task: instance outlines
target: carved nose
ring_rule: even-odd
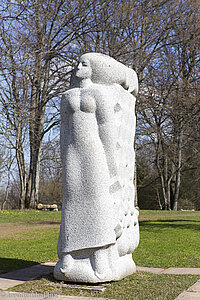
[[[81,69],[82,68],[82,64],[80,62],[77,67],[77,69]]]

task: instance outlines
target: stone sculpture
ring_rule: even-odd
[[[88,53],[82,55],[78,64],[72,73],[70,89],[63,95],[61,103],[61,154],[63,170],[63,197],[62,216],[58,247],[59,260],[54,270],[54,277],[59,280],[79,282],[102,282],[121,279],[133,273],[136,269],[135,264],[132,259],[132,253],[139,243],[138,211],[134,207],[134,187],[133,183],[135,154],[134,149],[135,121],[135,99],[138,89],[138,82],[136,72],[108,56],[96,53]]]

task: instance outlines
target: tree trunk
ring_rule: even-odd
[[[30,200],[30,207],[35,209],[38,203],[39,187],[40,165],[41,153],[41,144],[38,149],[36,151],[33,164],[33,170],[31,183]]]
[[[168,208],[168,201],[165,187],[165,183],[164,178],[161,172],[160,174],[160,178],[162,191],[164,200],[164,210],[167,210]]]
[[[32,175],[33,171],[32,170],[32,164],[30,163],[29,177],[28,178],[26,188],[25,204],[25,208],[29,209],[30,207],[30,199],[31,189]]]
[[[158,140],[156,148],[156,164],[158,172],[160,179],[162,193],[164,201],[164,210],[166,210],[168,209],[168,205],[167,188],[166,176],[167,172],[167,164],[165,160],[163,163],[163,167],[160,166],[160,149],[161,145],[160,136],[158,133]]]
[[[5,206],[6,202],[7,204],[9,191],[11,180],[11,169],[13,161],[13,160],[14,159],[10,158],[11,159],[9,163],[8,170],[8,180],[6,188],[5,197],[1,205],[1,210],[4,210]]]
[[[19,205],[19,209],[24,209],[25,207],[25,203],[26,187],[26,175],[24,173],[23,169],[23,165],[17,153],[16,157],[17,155],[17,162],[19,171],[20,187]]]
[[[41,150],[43,135],[43,131],[45,115],[45,106],[44,104],[36,113],[37,117],[35,121],[35,126],[36,127],[32,128],[33,132],[31,136],[32,136],[32,140],[30,144],[31,146],[31,157],[32,173],[31,179],[30,200],[30,207],[32,208],[36,208],[38,202],[39,188],[40,165],[41,155]]]
[[[18,127],[16,139],[16,156],[18,167],[20,183],[20,190],[19,205],[19,209],[23,209],[25,208],[25,204],[26,186],[27,177],[25,161],[24,156],[23,146],[22,137],[22,122],[23,121],[19,122]]]
[[[167,182],[167,193],[166,191],[167,197],[167,209],[170,210],[171,210],[171,177]]]
[[[162,206],[159,192],[158,188],[157,186],[156,191],[158,202],[158,204],[161,211],[163,207]]]
[[[172,207],[172,209],[176,211],[177,209],[178,200],[180,188],[181,179],[180,181],[181,176],[181,172],[182,154],[182,143],[183,133],[182,124],[180,124],[180,128],[178,138],[178,160],[176,176],[175,189],[174,199]]]

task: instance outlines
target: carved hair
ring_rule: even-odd
[[[93,83],[101,84],[110,85],[115,83],[121,85],[122,87],[137,96],[138,90],[138,82],[136,72],[132,69],[127,67],[109,56],[103,54],[97,53],[88,53],[81,55],[81,59],[85,58],[85,59],[89,60],[92,68],[92,74],[91,79]],[[78,86],[77,78],[75,77],[76,67],[72,73],[71,80],[71,87]]]

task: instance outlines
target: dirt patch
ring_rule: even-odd
[[[33,230],[47,229],[50,228],[59,228],[60,224],[60,222],[56,220],[48,220],[44,221],[32,221],[28,223],[29,224],[23,222],[11,223],[1,223],[0,226],[0,238],[10,237],[15,236],[16,233],[20,233]]]

